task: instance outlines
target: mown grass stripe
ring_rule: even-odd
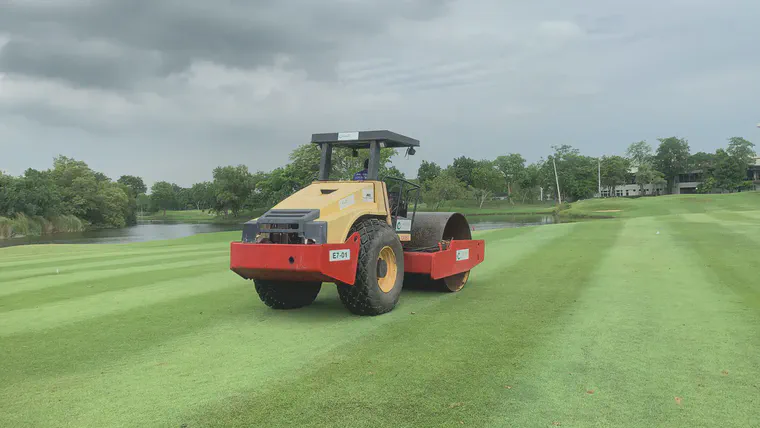
[[[21,292],[46,289],[53,287],[63,287],[87,281],[106,280],[115,275],[144,272],[147,276],[150,272],[173,268],[179,269],[192,266],[198,262],[193,259],[178,262],[155,264],[157,265],[148,264],[132,267],[121,267],[121,268],[69,273],[65,272],[47,277],[43,280],[40,278],[31,278],[18,280],[9,282],[0,287],[0,299],[6,296]],[[209,260],[218,262],[220,266],[224,263],[229,261],[229,256],[218,256],[213,258],[204,258],[201,260]]]
[[[323,358],[325,362],[287,380],[279,379],[266,387],[207,404],[183,419],[189,426],[248,426],[255,423],[264,426],[434,426],[456,425],[462,420],[468,425],[479,426],[490,418],[492,407],[506,399],[503,379],[494,378],[493,373],[504,367],[519,367],[540,341],[540,332],[554,326],[584,288],[592,267],[614,243],[620,226],[618,221],[595,225],[575,225],[569,234],[555,241],[504,269],[493,268],[498,259],[488,265],[490,273],[479,277],[480,284],[415,314],[408,323],[393,324],[364,337],[362,341],[338,349]],[[336,390],[346,397],[339,406],[334,403]],[[590,227],[597,227],[602,233],[589,235]]]
[[[756,210],[752,210],[754,211],[745,211],[741,213],[743,215],[752,219],[760,219],[760,211]]]
[[[161,256],[167,254],[179,254],[189,252],[229,249],[229,243],[221,242],[217,244],[196,245],[164,248],[139,248],[130,250],[126,249],[120,251],[111,249],[109,245],[96,244],[88,245],[86,250],[84,245],[75,245],[71,250],[57,256],[43,255],[34,255],[22,260],[12,261],[3,257],[0,251],[0,272],[7,272],[15,270],[22,270],[44,266],[52,266],[64,264],[74,265],[80,263],[86,263],[95,261],[112,259],[116,257],[141,257],[150,255]],[[90,249],[91,246],[104,248],[100,251]]]
[[[760,257],[758,257],[758,228],[753,226],[750,230],[755,232],[750,239],[747,233],[748,227],[736,224],[700,223],[687,219],[685,222],[672,222],[672,227],[680,244],[685,248],[695,253],[721,286],[731,290],[742,299],[745,304],[754,309],[760,309],[760,282],[757,277],[760,270]],[[758,269],[747,269],[747,266],[754,266]]]
[[[11,347],[25,350],[22,354],[8,352],[6,367],[17,369],[0,396],[22,398],[31,408],[44,401],[52,413],[74,426],[106,426],[123,417],[149,425],[153,420],[176,419],[178,425],[187,412],[207,401],[207,396],[229,396],[233,391],[244,392],[255,385],[265,386],[272,378],[291,377],[302,368],[325,363],[326,353],[342,346],[353,346],[357,341],[390,324],[411,322],[416,315],[457,297],[435,292],[405,291],[396,312],[377,318],[361,318],[349,314],[341,304],[332,284],[325,284],[317,301],[310,307],[294,312],[273,311],[262,305],[250,284],[231,273],[228,278],[238,286],[202,295],[211,310],[230,305],[229,315],[216,312],[198,329],[178,324],[175,318],[195,320],[194,311],[208,312],[196,297],[147,306],[42,331],[22,333],[6,337]],[[488,247],[502,254],[515,252],[515,257],[506,257],[503,262],[494,257],[488,263],[501,266],[512,265],[552,242],[565,236],[569,228],[559,227],[553,230],[501,231],[497,233],[499,244]],[[22,418],[12,409],[5,409],[14,423],[23,420],[45,425],[44,415]],[[535,235],[542,244],[526,246],[515,236],[524,234]],[[475,273],[467,287],[481,287],[485,283]],[[132,335],[119,331],[114,338],[106,332],[129,325]],[[81,337],[89,330],[98,332],[92,341],[84,341]],[[162,392],[149,398],[150,405],[145,405],[146,390]],[[179,307],[188,307],[187,313],[177,312]],[[277,364],[272,364],[271,355],[277,355]],[[196,385],[202,378],[204,387]],[[164,316],[168,310],[173,317]]]
[[[88,261],[77,263],[71,263],[48,265],[44,267],[20,270],[9,272],[4,271],[0,272],[0,281],[8,281],[54,275],[60,275],[61,272],[66,273],[73,273],[108,269],[134,267],[145,265],[151,265],[176,262],[176,261],[200,259],[209,257],[229,255],[229,250],[223,249],[211,250],[207,249],[187,252],[168,253],[157,255],[139,255],[128,257],[112,256],[105,260],[101,259],[97,261]]]
[[[11,294],[0,298],[0,313],[21,309],[30,308],[61,301],[89,296],[101,293],[139,287],[170,280],[178,280],[208,273],[215,270],[223,270],[224,265],[217,260],[199,259],[193,263],[181,269],[171,266],[164,267],[160,264],[158,269],[153,269],[148,273],[141,271],[122,274],[115,273],[105,279],[86,280],[69,284],[64,287],[52,287]]]
[[[34,392],[23,399],[30,401],[30,407],[38,407],[54,398],[47,395],[57,379],[74,379],[78,382],[95,382],[104,371],[115,371],[126,366],[119,362],[135,353],[154,348],[160,350],[172,348],[161,344],[185,335],[191,335],[200,329],[238,317],[248,318],[253,305],[250,295],[252,290],[248,287],[240,287],[238,281],[231,282],[231,277],[219,283],[219,289],[166,301],[161,301],[98,317],[91,318],[72,324],[58,325],[50,329],[26,332],[0,337],[0,390],[6,398],[21,397],[26,390]],[[16,400],[2,399],[0,405],[8,412]],[[40,385],[49,385],[26,389],[37,379],[41,379]],[[80,406],[86,406],[85,402],[76,397],[71,397],[72,402],[78,402]],[[65,421],[65,413],[61,413],[58,423]],[[15,410],[20,411],[26,407],[16,404]],[[77,375],[88,371],[93,372],[86,375]],[[251,319],[251,326],[255,326],[255,319]],[[18,422],[25,422],[22,415]],[[62,392],[66,387],[58,387]],[[179,287],[185,281],[179,281]]]
[[[68,323],[72,323],[90,318],[127,310],[144,305],[154,304],[158,302],[176,299],[186,296],[205,293],[232,284],[223,281],[229,272],[221,272],[198,276],[180,281],[165,281],[142,287],[102,293],[43,305],[35,308],[21,309],[8,312],[0,313],[0,335],[7,335],[46,329]]]
[[[64,257],[69,256],[73,253],[83,254],[120,253],[127,253],[133,251],[171,251],[175,249],[190,248],[200,248],[218,245],[228,245],[232,241],[240,240],[240,232],[222,232],[220,233],[204,233],[185,238],[169,240],[158,240],[145,242],[118,244],[39,244],[0,248],[0,260],[24,258],[28,261],[34,261],[41,257]]]
[[[756,220],[752,219],[752,217],[746,215],[742,212],[713,211],[706,214],[713,218],[719,223],[735,223],[745,225],[755,225],[760,223]]]
[[[512,387],[507,400],[495,408],[489,426],[522,426],[547,425],[556,422],[564,426],[720,426],[734,404],[753,392],[749,384],[735,377],[728,378],[720,373],[728,367],[739,376],[757,373],[758,367],[748,356],[756,353],[760,341],[752,337],[756,321],[740,310],[709,280],[699,259],[680,243],[673,226],[680,223],[648,218],[627,221],[618,241],[600,261],[587,287],[574,307],[542,340],[543,345],[527,359],[529,363],[519,369],[498,374]],[[744,412],[752,406],[741,406]]]

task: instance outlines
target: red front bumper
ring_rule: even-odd
[[[348,284],[354,284],[355,280],[360,242],[359,233],[354,233],[345,243],[337,244],[306,245],[302,244],[260,244],[236,242],[231,243],[230,269],[242,277],[248,279],[285,280],[290,281],[311,281],[332,282],[337,281]]]
[[[231,243],[230,269],[245,279],[264,279],[268,280],[338,282],[354,285],[355,280],[360,242],[359,233],[354,233],[344,244],[303,245],[277,244],[258,244],[235,242]],[[482,240],[454,240],[446,250],[431,253],[421,252],[404,252],[404,272],[427,274],[433,279],[440,279],[468,271],[484,261],[486,243]]]

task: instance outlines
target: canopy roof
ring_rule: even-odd
[[[381,147],[390,148],[419,147],[419,141],[402,135],[385,130],[378,130],[374,131],[350,132],[312,134],[312,138],[311,142],[317,144],[324,144],[329,143],[337,147],[347,147],[361,149],[370,148],[370,142],[376,142],[380,143]]]

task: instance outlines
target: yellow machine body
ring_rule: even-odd
[[[276,210],[305,209],[319,209],[320,215],[316,220],[327,223],[327,243],[343,243],[347,238],[350,229],[359,217],[370,216],[382,218],[391,226],[391,219],[386,184],[381,181],[322,181],[315,182],[293,194],[271,209]]]

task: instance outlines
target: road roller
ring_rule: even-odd
[[[320,166],[317,179],[281,202],[259,217],[244,224],[241,241],[232,241],[230,251],[230,269],[240,277],[251,280],[261,301],[270,308],[281,310],[304,308],[315,300],[324,283],[335,283],[342,304],[352,313],[365,316],[377,316],[392,311],[398,304],[403,286],[431,288],[446,292],[460,292],[468,281],[470,271],[485,259],[485,241],[472,239],[470,226],[462,213],[417,212],[421,186],[398,177],[379,177],[381,148],[406,149],[406,154],[413,155],[420,141],[385,130],[313,134],[310,142],[320,147]],[[330,180],[333,149],[350,149],[356,157],[360,148],[369,152],[367,170],[357,179],[346,181]]]

